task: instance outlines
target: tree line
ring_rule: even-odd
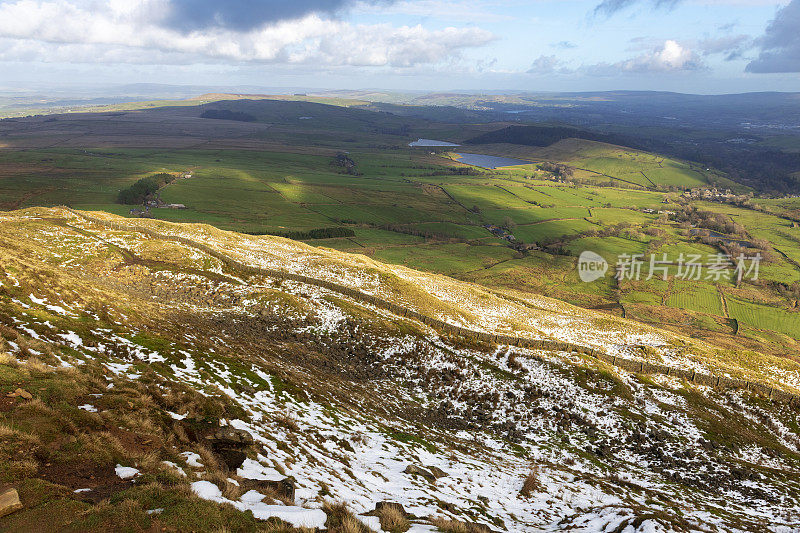
[[[283,232],[266,230],[257,232],[244,232],[251,235],[266,235],[277,236],[297,240],[308,240],[334,238],[347,237],[354,237],[355,233],[352,229],[344,227],[331,227],[329,228],[320,228],[303,231],[295,231]]]
[[[166,173],[158,173],[140,179],[130,186],[118,192],[117,203],[128,205],[142,204],[147,200],[153,197],[158,190],[176,179],[176,176]]]

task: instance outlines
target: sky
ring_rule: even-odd
[[[335,89],[528,91],[662,90],[702,94],[759,91],[800,91],[800,0],[182,0],[0,0],[0,90],[142,83]]]

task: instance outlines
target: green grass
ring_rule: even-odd
[[[703,283],[695,283],[684,281],[675,281],[674,286],[666,303],[668,306],[721,316],[725,315],[724,314],[720,297],[717,291],[712,285]]]
[[[373,257],[384,262],[400,264],[416,269],[449,274],[456,274],[483,269],[515,257],[516,253],[512,250],[504,246],[474,246],[462,243],[451,244],[431,245],[408,247],[399,247],[382,249],[375,252]]]
[[[624,254],[631,255],[644,253],[647,244],[640,242],[625,238],[624,237],[590,237],[577,239],[572,241],[567,245],[567,249],[574,255],[578,255],[584,251],[592,251],[599,254],[603,257],[611,264],[616,263],[618,257]]]
[[[731,297],[727,298],[730,315],[744,324],[755,328],[780,332],[796,339],[800,339],[800,313],[775,308],[775,307]]]
[[[556,239],[566,236],[576,235],[594,229],[598,229],[596,225],[581,219],[575,220],[559,220],[531,225],[517,226],[513,231],[514,235],[519,239],[527,243],[541,242],[546,239]]]

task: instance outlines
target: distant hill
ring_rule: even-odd
[[[646,149],[637,145],[636,139],[622,135],[607,134],[565,126],[547,126],[531,125],[529,126],[511,126],[482,134],[465,141],[465,144],[484,144],[505,143],[544,147],[549,146],[559,141],[570,138],[575,138],[631,147],[639,149]]]

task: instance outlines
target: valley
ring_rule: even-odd
[[[469,144],[470,152],[532,162],[489,169],[464,164],[450,147],[408,147],[411,139],[447,139],[457,145],[502,125],[478,124],[463,127],[347,107],[340,99],[334,106],[310,102],[237,99],[202,105],[23,119],[2,122],[7,132],[1,138],[8,147],[0,167],[5,208],[58,204],[125,215],[134,207],[114,203],[118,191],[144,176],[158,172],[191,173],[192,178],[173,182],[158,193],[164,203],[186,205],[180,210],[154,209],[152,215],[163,220],[212,223],[220,228],[253,233],[286,234],[345,227],[349,236],[308,241],[312,244],[360,254],[495,287],[551,296],[589,308],[617,306],[626,316],[728,346],[740,344],[773,354],[795,354],[800,331],[796,305],[800,278],[800,239],[791,202],[754,197],[752,189],[734,182],[723,173],[698,164],[595,141],[568,138],[543,147],[508,144]],[[712,241],[769,242],[747,253],[764,255],[757,282],[739,286],[729,275],[718,290],[712,280],[614,281],[614,268],[620,253],[667,256],[675,263],[682,254],[700,254],[704,261],[724,251]],[[676,220],[675,214],[688,206],[722,215],[738,224],[742,236],[706,237]],[[585,249],[601,254],[612,266],[609,276],[589,285],[577,277],[576,258]],[[197,118],[207,107],[230,109],[259,119],[254,122]],[[342,151],[357,164],[354,174],[345,173],[331,162]],[[728,194],[732,201],[687,194],[691,189]],[[724,311],[720,295],[733,303]]]
[[[177,530],[384,532],[593,531],[763,531],[790,532],[800,518],[798,395],[800,391],[800,233],[797,202],[791,196],[765,193],[701,163],[585,138],[562,138],[544,146],[481,141],[514,124],[507,122],[448,122],[380,111],[348,99],[219,97],[196,102],[16,118],[0,121],[0,384],[0,478],[18,491],[25,508],[0,519],[2,530],[28,531],[53,514],[52,531]],[[606,265],[600,277],[586,282],[580,269],[585,251]],[[118,203],[136,195],[119,193],[139,183],[151,183],[142,203]],[[573,131],[554,126],[555,138]]]

